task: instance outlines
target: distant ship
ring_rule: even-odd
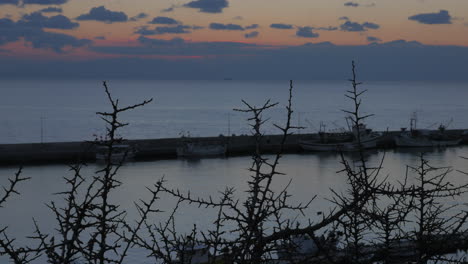
[[[233,80],[233,78],[227,77],[225,77],[224,80],[229,81]]]

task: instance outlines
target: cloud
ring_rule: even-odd
[[[244,37],[247,38],[255,38],[259,36],[259,32],[258,31],[254,31],[249,33],[244,34]]]
[[[93,42],[87,39],[79,39],[73,36],[64,34],[49,32],[39,31],[34,34],[29,34],[24,37],[25,41],[31,43],[34,48],[47,49],[53,50],[58,53],[61,53],[65,47],[81,47],[89,45]]]
[[[91,50],[99,53],[110,54],[133,55],[164,55],[187,56],[195,56],[204,55],[208,56],[213,55],[232,55],[251,54],[255,54],[262,51],[262,48],[269,47],[251,43],[231,42],[190,42],[180,38],[173,38],[169,40],[148,38],[149,37],[141,36],[137,40],[144,46],[137,47],[133,46],[97,46],[91,47]]]
[[[376,37],[370,36],[368,36],[367,39],[368,42],[381,42],[381,39]]]
[[[15,22],[10,19],[6,18],[1,18],[0,21],[0,45],[3,45],[10,42],[15,42],[19,40],[23,35],[23,34],[18,28]]]
[[[156,17],[148,24],[160,24],[175,25],[180,23],[176,20],[172,18],[160,16]]]
[[[68,0],[22,0],[23,5],[31,4],[44,5],[59,5],[64,4],[68,2]]]
[[[47,13],[51,13],[53,12],[60,13],[62,12],[62,8],[56,7],[49,7],[45,8],[41,10],[40,11],[40,12]]]
[[[23,20],[16,22],[7,18],[2,18],[0,21],[0,45],[18,41],[22,39],[24,40],[26,45],[30,45],[34,48],[52,50],[58,53],[62,53],[66,47],[81,47],[89,45],[93,42],[87,39],[79,39],[73,36],[61,33],[47,32],[43,31],[43,26],[32,24]],[[49,21],[46,23],[52,23],[46,26],[49,27],[56,26],[54,22]]]
[[[397,40],[386,42],[387,43],[378,44],[382,47],[401,48],[421,48],[440,47],[438,46],[425,45],[419,42],[415,41],[408,41],[400,39],[401,40]],[[449,47],[453,47],[451,46],[446,46]]]
[[[296,35],[297,37],[310,38],[315,38],[319,37],[319,34],[313,32],[313,28],[311,27],[306,26],[304,27],[298,27],[297,32],[296,30]]]
[[[106,40],[106,37],[104,36],[97,36],[93,39],[102,40]]]
[[[423,24],[452,24],[452,18],[448,11],[446,10],[441,10],[437,13],[427,13],[419,14],[408,17],[409,21],[410,20],[416,21]]]
[[[172,7],[166,8],[161,10],[161,12],[165,13],[169,12],[173,12],[176,6],[174,5],[170,6]]]
[[[343,17],[339,17],[339,20],[349,20],[349,17],[345,16],[341,16]]]
[[[375,7],[376,5],[377,4],[373,3],[362,5],[358,3],[350,1],[345,3],[344,2],[344,6],[351,7],[358,7],[362,6],[367,7]]]
[[[255,29],[259,28],[259,25],[257,24],[253,24],[245,27],[246,30],[251,29]]]
[[[235,42],[188,42],[182,39],[178,38],[174,38],[170,40],[152,39],[144,37],[139,37],[139,42],[147,46],[157,48],[157,50],[146,50],[146,52],[158,54],[165,54],[165,53],[177,55],[222,55],[220,54],[227,55],[241,54],[243,52],[260,47],[262,47],[256,44],[252,44]],[[253,53],[256,50],[252,50]]]
[[[336,27],[330,26],[328,27],[324,27],[314,28],[317,30],[331,31],[335,31],[339,29]]]
[[[348,2],[344,3],[344,6],[353,7],[357,7],[360,5],[358,3],[352,2]]]
[[[379,29],[380,27],[379,25],[374,23],[369,22],[365,22],[362,24],[364,28],[373,29]]]
[[[342,31],[355,32],[360,32],[367,31],[367,29],[377,29],[381,27],[377,24],[369,22],[365,22],[362,24],[355,22],[349,21],[349,20],[347,21],[341,25],[340,24],[340,28]]]
[[[173,46],[185,44],[185,40],[181,38],[174,38],[170,40],[158,39],[153,39],[142,36],[141,35],[138,39],[139,42],[147,46],[157,47],[166,46],[175,47]]]
[[[241,16],[236,16],[232,18],[235,20],[243,20],[243,17]]]
[[[39,12],[35,12],[30,14],[24,15],[18,23],[26,27],[48,28],[55,29],[74,29],[79,27],[79,23],[72,22],[68,17],[61,15],[54,16],[50,17],[46,17]]]
[[[80,15],[75,19],[80,20],[92,20],[104,22],[109,23],[120,22],[124,22],[128,21],[128,17],[124,12],[120,12],[112,11],[107,9],[103,6],[98,6],[100,7],[93,7],[90,11],[89,13]]]
[[[17,5],[19,6],[32,4],[41,5],[59,5],[64,4],[68,2],[68,0],[0,0],[0,5],[6,4]]]
[[[184,5],[185,7],[199,9],[200,12],[211,13],[222,13],[224,8],[227,8],[229,5],[227,0],[196,0],[188,3]]]
[[[209,26],[210,29],[215,30],[238,30],[242,31],[245,29],[241,26],[236,24],[227,24],[215,23],[211,23]]]
[[[298,30],[296,34],[297,36],[304,37],[308,36],[309,37],[318,37],[318,33],[313,33],[312,30],[334,31],[339,29],[336,27],[329,26],[327,27],[317,27],[319,28],[311,27],[298,27]],[[279,29],[292,29],[294,25],[289,24],[275,23],[270,25],[270,28]],[[313,36],[316,35],[317,34],[317,36]]]
[[[145,18],[148,17],[148,14],[144,13],[139,13],[139,14],[135,16],[130,18],[129,20],[132,21],[137,21]]]
[[[351,60],[357,61],[361,79],[366,81],[377,80],[464,80],[468,80],[465,64],[468,59],[468,47],[424,45],[418,42],[401,40],[384,43],[374,43],[370,45],[334,45],[330,43],[310,43],[298,46],[284,46],[278,47],[255,44],[226,42],[193,42],[181,40],[157,40],[140,37],[141,46],[108,46],[90,47],[92,51],[103,54],[125,55],[125,57],[113,59],[94,59],[84,62],[68,62],[65,66],[63,61],[52,66],[40,65],[44,61],[33,61],[34,71],[28,70],[26,76],[53,76],[60,72],[59,76],[76,76],[92,78],[116,78],[139,79],[137,78],[199,80],[214,79],[225,76],[226,72],[235,79],[268,80],[344,80],[349,77]],[[9,76],[23,69],[31,69],[31,61],[14,67],[9,63],[0,63],[0,76]],[[146,55],[164,56],[164,58],[150,58]],[[177,60],[166,59],[176,55]]]
[[[293,27],[292,25],[288,24],[276,23],[274,23],[270,25],[270,28],[281,29],[292,29]]]
[[[0,5],[10,4],[13,5],[19,5],[19,0],[0,0]]]
[[[173,34],[186,34],[191,33],[190,29],[199,29],[199,27],[195,27],[183,25],[177,25],[175,26],[160,26],[153,28],[155,29],[150,29],[146,26],[141,27],[137,29],[134,33],[142,35],[152,35]]]

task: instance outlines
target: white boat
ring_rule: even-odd
[[[407,131],[406,128],[402,128],[400,134],[394,137],[395,145],[398,147],[444,147],[455,146],[460,144],[463,138],[457,138],[449,137],[445,132],[448,124],[445,125],[441,124],[437,130],[419,129],[416,128],[417,120],[416,111],[412,116],[410,120],[410,131]],[[453,121],[449,121],[449,125],[450,123]]]
[[[353,151],[357,151],[360,149],[369,149],[376,148],[378,141],[384,136],[380,133],[373,132],[369,129],[366,129],[365,124],[360,124],[358,129],[353,127],[353,132],[354,138],[350,141],[337,142],[329,143],[324,143],[320,141],[312,140],[304,140],[299,142],[300,146],[305,150],[310,151],[346,151],[344,152]],[[358,135],[360,138],[360,143],[357,139]]]
[[[186,142],[176,149],[177,155],[179,157],[191,157],[212,156],[222,156],[226,154],[227,148],[225,144],[214,144],[200,143]]]
[[[347,151],[345,152],[352,151],[359,151],[359,144],[357,140],[351,142],[333,143],[319,143],[312,141],[301,141],[300,144],[303,149],[309,151]],[[361,139],[361,143],[360,145],[362,149],[369,149],[376,148],[378,142],[383,136],[377,134],[365,139]]]
[[[127,161],[135,158],[136,153],[136,149],[128,145],[124,145],[122,144],[120,145],[113,145],[112,150],[112,152],[110,156],[110,161],[118,163]],[[99,146],[98,148],[97,146],[95,157],[97,162],[106,162],[108,158],[109,152],[109,147],[107,146]]]

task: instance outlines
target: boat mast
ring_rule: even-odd
[[[417,111],[413,112],[411,117],[410,120],[410,131],[416,130],[417,124],[417,112],[415,112]]]

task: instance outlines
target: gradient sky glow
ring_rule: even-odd
[[[107,0],[69,0],[61,5],[48,5],[24,4],[19,0],[17,5],[9,4],[11,0],[0,0],[0,57],[7,58],[11,61],[27,59],[31,61],[52,60],[73,61],[124,57],[128,58],[173,60],[207,58],[207,53],[197,53],[199,43],[209,45],[220,42],[232,45],[239,43],[253,44],[262,50],[281,49],[291,47],[299,47],[308,43],[330,42],[338,46],[359,46],[380,45],[402,39],[407,42],[416,41],[425,46],[468,47],[468,1],[464,0],[267,0]],[[60,29],[64,25],[45,26],[46,22],[36,21],[26,21],[27,16],[39,11],[45,19],[59,15],[64,16],[72,23],[79,23],[78,27],[71,29]],[[128,18],[126,22],[111,22],[104,18],[78,19],[100,5],[107,12],[123,12]],[[178,45],[174,38],[181,38],[185,45],[197,46],[194,52],[185,52],[186,48],[177,52],[161,53],[158,45]],[[150,24],[154,17],[167,17],[178,21],[178,25]],[[244,28],[244,30],[216,30],[211,23],[216,23]],[[40,12],[46,7],[55,7],[63,9],[62,13]],[[186,7],[192,2],[195,6],[218,7],[215,11]],[[291,29],[271,28],[271,24],[287,24]],[[16,23],[14,28],[2,27],[1,21]],[[179,26],[180,34],[172,33],[175,26]],[[148,45],[152,46],[154,52],[148,52]],[[141,18],[135,16],[143,13],[147,17]],[[172,7],[171,13],[162,11]],[[240,53],[235,55],[253,55],[248,52],[244,54]],[[211,56],[223,56],[223,54],[211,54]],[[223,2],[227,7],[219,7]]]

